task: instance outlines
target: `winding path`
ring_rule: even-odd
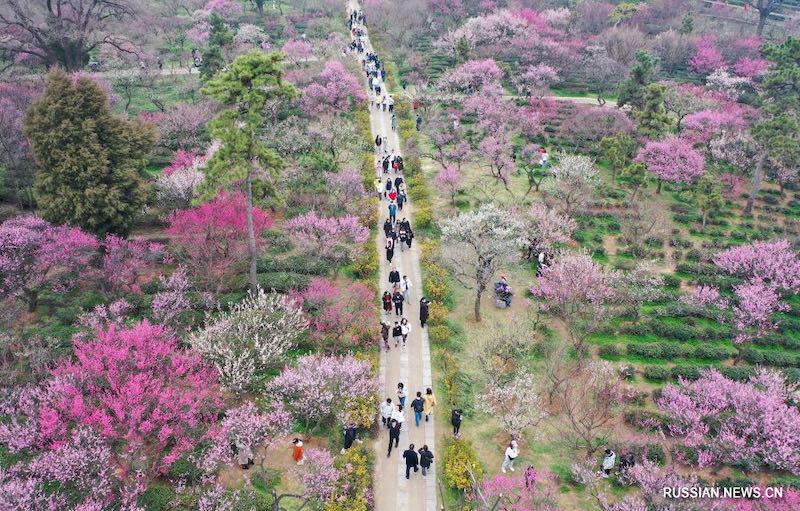
[[[414,415],[409,406],[418,390],[424,394],[426,387],[432,387],[430,348],[427,329],[421,329],[419,321],[419,302],[422,285],[418,239],[412,243],[412,248],[401,251],[398,243],[391,266],[386,260],[384,246],[385,241],[381,227],[388,216],[387,200],[382,200],[380,204],[379,234],[376,238],[376,247],[380,257],[379,292],[389,289],[388,274],[394,265],[402,275],[407,275],[412,284],[410,303],[405,303],[404,312],[412,327],[406,347],[395,348],[390,338],[391,351],[381,350],[380,365],[380,380],[383,394],[381,398],[391,397],[396,404],[396,387],[398,382],[403,382],[408,393],[406,404],[405,419],[401,432],[399,448],[392,451],[391,457],[387,457],[388,433],[382,428],[374,447],[376,455],[375,478],[375,511],[437,511],[436,484],[436,468],[442,457],[435,447],[435,414],[430,417],[430,422],[422,422],[418,428],[414,423]],[[410,481],[405,479],[405,465],[402,454],[411,442],[417,451],[422,445],[428,445],[435,457],[433,465],[427,476],[422,478],[421,472],[412,473]],[[396,132],[391,130],[391,113],[372,109],[370,115],[373,136],[379,135],[387,137],[389,149],[399,154],[401,145]],[[403,210],[398,212],[398,220],[404,217],[409,219],[414,230],[413,203],[406,203]],[[348,11],[361,8],[356,0],[348,0]],[[373,51],[367,34],[365,41],[367,51]],[[389,318],[393,323],[396,317],[392,314]]]

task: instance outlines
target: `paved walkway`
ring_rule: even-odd
[[[436,484],[436,468],[442,457],[435,447],[434,418],[416,428],[410,405],[418,390],[424,394],[427,387],[432,387],[430,348],[427,329],[421,329],[419,321],[419,302],[422,285],[419,257],[418,238],[412,242],[412,248],[401,251],[398,242],[391,265],[386,261],[382,226],[388,215],[388,200],[382,200],[380,206],[379,232],[375,248],[380,256],[379,286],[380,294],[389,289],[388,274],[393,266],[403,275],[407,275],[412,284],[410,302],[404,305],[404,314],[412,326],[406,347],[395,348],[390,336],[390,351],[382,350],[380,362],[380,379],[383,393],[380,397],[384,400],[389,397],[396,403],[397,382],[403,382],[408,394],[406,402],[405,419],[401,432],[399,448],[392,451],[391,457],[387,457],[388,443],[388,432],[382,429],[375,444],[376,461],[375,474],[375,511],[437,511]],[[426,444],[435,456],[433,467],[423,479],[421,472],[411,474],[411,480],[405,480],[405,464],[401,454],[411,443],[415,444],[415,450]],[[391,130],[391,113],[372,109],[370,115],[373,135],[387,136],[389,150],[394,149],[399,155],[400,145],[397,133]],[[398,220],[408,217],[414,230],[413,203],[406,203],[402,211],[398,211]],[[349,10],[360,8],[356,0],[349,0]],[[373,51],[368,38],[365,39],[367,51]],[[393,313],[388,319],[393,323],[397,318]],[[383,145],[378,155],[383,155]]]

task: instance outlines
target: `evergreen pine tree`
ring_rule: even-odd
[[[644,98],[644,102],[641,108],[634,111],[634,116],[639,132],[644,136],[650,139],[658,139],[667,134],[670,129],[672,122],[670,117],[665,110],[665,98],[666,90],[665,85],[654,83],[648,85],[645,89]]]
[[[54,70],[47,75],[45,94],[28,109],[24,121],[24,129],[38,167],[35,183],[35,190],[39,212],[48,221],[58,224],[65,223],[101,235],[108,233],[128,234],[136,216],[144,205],[149,189],[143,174],[144,158],[156,140],[156,131],[151,125],[122,119],[111,111],[106,94],[95,82],[88,78],[74,79],[62,71]]]

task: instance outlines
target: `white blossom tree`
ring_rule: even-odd
[[[442,246],[446,247],[444,251],[444,257],[457,279],[466,287],[475,291],[474,313],[476,321],[481,321],[480,311],[482,295],[493,277],[503,264],[512,260],[518,256],[520,240],[523,226],[519,220],[493,204],[485,204],[475,211],[465,212],[442,222]]]
[[[554,177],[551,193],[560,203],[561,213],[568,216],[581,212],[592,196],[597,182],[598,171],[590,157],[579,155],[570,155],[561,155],[558,165],[553,166],[552,173]]]
[[[478,408],[498,419],[502,425],[503,430],[513,437],[518,438],[522,431],[527,428],[536,426],[548,415],[538,394],[536,382],[531,374],[523,369],[519,369],[508,382],[502,385],[490,385],[478,401]]]
[[[190,336],[190,344],[217,368],[223,385],[238,394],[253,384],[258,372],[271,367],[282,361],[289,349],[293,347],[300,334],[309,326],[301,310],[286,297],[276,293],[269,293],[259,290],[207,322],[206,327]]]
[[[567,243],[577,227],[576,222],[569,217],[561,214],[541,203],[534,203],[527,209],[521,211],[520,216],[525,226],[521,240],[524,259],[530,259],[541,251],[552,251],[557,243]]]

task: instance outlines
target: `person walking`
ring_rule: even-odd
[[[381,177],[376,177],[374,182],[374,186],[376,193],[377,198],[380,200],[382,195],[383,187],[383,183],[380,178]]]
[[[387,457],[390,457],[393,446],[393,443],[395,448],[399,448],[399,440],[401,428],[401,424],[396,420],[392,419],[389,425],[389,443],[388,448]]]
[[[396,114],[393,113],[391,119],[391,129],[392,131],[396,131],[397,123],[396,118]]]
[[[407,246],[407,239],[408,233],[404,230],[400,230],[398,236],[398,241],[400,244],[400,248],[401,252],[403,252]]]
[[[433,410],[437,403],[435,396],[431,388],[427,388],[426,393],[424,399],[424,405],[425,421],[428,422]]]
[[[404,452],[403,457],[406,463],[406,480],[410,479],[410,472],[412,468],[415,473],[419,471],[419,458],[417,452],[414,450],[415,448],[414,444],[410,444],[408,449]]]
[[[395,321],[394,326],[392,329],[392,335],[395,343],[395,347],[398,347],[399,345],[400,340],[402,336],[402,331],[399,322]]]
[[[421,328],[424,328],[428,319],[429,311],[429,307],[430,301],[423,297],[420,300],[420,310],[419,315],[421,326]],[[385,294],[384,299],[385,301]]]
[[[383,424],[388,427],[394,409],[391,398],[387,398],[386,401],[382,402],[379,409],[382,421]]]
[[[300,438],[294,438],[292,442],[293,444],[293,452],[292,456],[297,465],[304,465],[304,454],[303,443]]]
[[[391,263],[394,255],[394,242],[391,238],[386,240],[386,244],[385,248],[386,250],[386,259],[388,263]]]
[[[381,321],[381,336],[383,340],[385,348],[388,350],[390,349],[389,342],[388,342],[390,330],[391,330],[391,325],[385,321]]]
[[[402,294],[399,290],[395,290],[392,296],[392,301],[394,305],[395,309],[395,314],[400,317],[404,316],[403,315],[403,309],[404,299]]]
[[[344,428],[344,444],[340,454],[343,454],[351,447],[353,443],[357,438],[357,425],[353,423],[348,423]]]
[[[238,441],[237,441],[235,445],[237,450],[237,460],[239,464],[243,470],[249,470],[250,465],[253,464],[253,452],[250,446],[247,445]]]
[[[403,294],[405,301],[410,303],[411,297],[411,289],[413,286],[411,282],[406,275],[403,275],[401,283],[401,290]]]
[[[616,458],[616,454],[610,449],[606,449],[602,463],[603,478],[608,478],[615,464]]]
[[[398,195],[397,191],[398,190],[394,189],[388,193],[388,199],[393,202],[397,201]],[[402,209],[400,205],[398,203],[398,208]]]
[[[508,468],[513,472],[514,471],[513,462],[517,458],[519,454],[518,445],[516,440],[512,440],[505,451],[504,456],[504,460],[501,466],[502,473],[506,473]]]
[[[396,200],[398,207],[398,208],[401,212],[403,209],[403,205],[405,204],[406,200],[406,195],[402,193],[397,192],[396,195]]]
[[[424,407],[425,402],[420,391],[416,391],[416,397],[411,403],[411,407],[414,412],[416,426],[418,427],[423,415]]]
[[[375,142],[376,147],[379,149],[382,143],[382,138],[380,135],[376,135]]]
[[[423,447],[419,451],[419,462],[421,469],[422,476],[425,477],[432,464],[434,457],[433,453],[429,449],[427,445],[423,445]]]
[[[389,237],[391,232],[393,231],[393,226],[387,217],[383,225],[383,229],[386,237]]]
[[[384,198],[388,198],[388,194],[392,191],[393,187],[393,185],[390,177],[387,177],[385,184]]]
[[[391,271],[390,272],[388,277],[390,285],[390,286],[394,287],[399,285],[401,279],[400,276],[399,272],[396,268],[396,266],[393,266]]]
[[[407,231],[406,242],[408,250],[409,249],[411,249],[412,243],[414,236],[414,232],[410,229],[410,225]]]
[[[421,129],[422,119],[420,115],[418,113],[415,120],[416,130],[417,131],[419,132]]]
[[[402,318],[400,324],[401,331],[402,337],[402,342],[404,347],[406,346],[407,338],[410,332],[411,328],[410,324],[406,318]]]
[[[391,314],[392,308],[392,297],[391,293],[387,290],[388,291],[385,291],[382,297],[383,308],[387,315]]]
[[[396,391],[399,402],[401,407],[405,408],[405,403],[407,396],[407,394],[405,390],[403,382],[399,382],[397,386],[397,390]]]
[[[393,223],[396,221],[397,211],[397,207],[396,203],[392,202],[388,205],[389,220]]]
[[[451,423],[453,427],[453,433],[455,438],[460,438],[460,429],[462,421],[463,410],[459,409],[453,409],[451,415]]]

